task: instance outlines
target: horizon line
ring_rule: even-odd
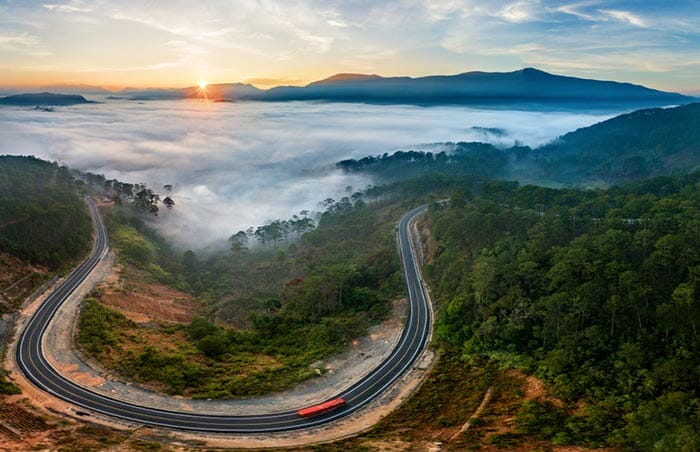
[[[530,69],[549,74],[558,76],[609,82],[626,83],[656,90],[682,94],[693,97],[700,97],[700,87],[692,88],[685,90],[680,90],[676,88],[660,88],[636,82],[594,77],[590,78],[577,75],[571,75],[546,71],[532,66],[524,66],[510,71],[487,71],[475,69],[449,74],[409,75],[383,75],[374,73],[352,72],[337,72],[327,76],[313,80],[287,79],[272,77],[249,77],[241,81],[207,81],[207,85],[221,85],[240,84],[249,85],[262,90],[267,90],[279,87],[291,86],[304,87],[316,82],[323,81],[341,75],[365,76],[385,78],[404,78],[417,79],[435,76],[456,76],[471,73],[504,74],[517,72]],[[144,90],[172,90],[196,87],[199,82],[194,80],[190,85],[184,85],[167,84],[161,85],[119,85],[94,83],[52,82],[22,85],[0,84],[0,90],[36,90],[56,88],[73,88],[100,89],[115,94],[127,89]],[[274,84],[259,83],[263,80],[273,81],[278,80],[285,83]]]

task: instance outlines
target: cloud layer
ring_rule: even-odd
[[[169,212],[163,212],[157,223],[167,234],[190,247],[204,246],[240,230],[277,218],[287,218],[303,209],[315,210],[322,199],[342,196],[348,184],[360,190],[373,181],[363,177],[345,175],[335,170],[334,163],[342,159],[373,155],[444,141],[487,141],[509,146],[516,141],[535,146],[566,132],[608,118],[608,114],[483,110],[455,107],[378,106],[358,104],[272,103],[216,103],[196,101],[136,102],[109,101],[105,103],[57,109],[52,112],[0,107],[0,154],[31,154],[128,182],[146,183],[158,190],[165,184],[173,184],[176,208]],[[505,135],[486,133],[485,128],[503,128]]]

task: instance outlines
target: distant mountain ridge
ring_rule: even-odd
[[[69,94],[60,94],[44,92],[45,93],[29,93],[12,95],[0,98],[0,105],[25,106],[64,106],[89,103],[93,103],[81,95]]]
[[[71,95],[69,94],[80,95],[107,95],[114,94],[115,91],[97,86],[84,84],[58,84],[43,86],[37,90],[44,93],[45,92]]]
[[[666,92],[628,83],[593,80],[551,74],[534,68],[526,68],[517,71],[497,73],[483,72],[470,72],[454,75],[440,75],[421,77],[384,77],[377,75],[343,73],[299,87],[295,86],[282,86],[264,90],[242,83],[212,84],[203,89],[196,86],[181,89],[124,91],[119,94],[135,100],[197,98],[206,98],[222,101],[328,101],[335,102],[400,103],[434,105],[465,104],[505,104],[517,102],[547,103],[586,103],[637,104],[641,106],[654,106],[687,103],[695,99],[678,93]]]
[[[556,75],[532,68],[503,73],[471,72],[454,75],[442,75],[413,78],[409,77],[382,77],[374,75],[341,74],[301,87],[277,87],[260,93],[259,98],[263,100],[310,100],[394,102],[454,104],[485,103],[499,103],[513,101],[549,102],[553,101],[618,102],[637,102],[654,101],[685,103],[693,98],[676,93],[669,93],[627,83],[592,80]]]
[[[374,74],[342,73],[301,86],[280,86],[264,90],[245,83],[232,83],[210,84],[203,89],[198,86],[179,88],[150,88],[146,89],[128,88],[114,92],[90,86],[72,85],[56,86],[55,91],[68,94],[104,94],[109,99],[121,99],[145,101],[152,100],[207,99],[226,102],[245,101],[312,101],[434,105],[504,105],[514,104],[549,105],[591,105],[604,107],[624,105],[639,108],[690,103],[698,98],[671,92],[666,92],[629,83],[588,79],[552,74],[533,68],[526,68],[510,72],[489,72],[475,71],[452,75],[434,75],[414,78],[406,76],[386,77]]]
[[[333,84],[353,83],[375,81],[385,78],[375,74],[370,75],[358,73],[339,73],[324,79],[310,83],[310,84],[306,86],[313,86]]]

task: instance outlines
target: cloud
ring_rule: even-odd
[[[617,20],[623,22],[642,28],[646,28],[649,26],[644,19],[639,16],[628,11],[616,10],[600,10],[601,13],[612,18]]]
[[[106,101],[105,103],[56,109],[53,113],[39,112],[30,109],[0,108],[0,153],[31,154],[125,181],[145,183],[159,190],[164,184],[174,184],[173,197],[178,205],[171,211],[163,210],[156,223],[167,235],[190,247],[202,247],[214,240],[222,240],[239,230],[277,218],[287,218],[303,209],[316,210],[318,202],[328,197],[341,197],[348,184],[360,190],[373,181],[363,176],[350,176],[335,170],[334,163],[340,160],[418,147],[422,144],[449,141],[489,140],[508,147],[516,140],[531,145],[541,144],[567,131],[596,122],[610,115],[600,114],[484,110],[450,107],[379,106],[355,104],[277,103],[212,103],[192,101],[146,102]],[[488,136],[473,127],[500,128],[506,130],[506,136]]]
[[[506,5],[495,15],[509,22],[518,23],[528,22],[537,19],[537,9],[539,6],[539,1],[518,1]]]
[[[441,21],[456,17],[467,17],[469,14],[469,10],[463,1],[457,0],[451,0],[447,1],[443,0],[424,0],[423,5],[427,14],[427,19],[432,22]]]
[[[56,11],[65,13],[86,12],[90,12],[93,10],[88,7],[82,6],[83,2],[76,1],[68,4],[43,4],[42,7],[51,11]]]
[[[557,6],[550,11],[571,15],[588,21],[600,21],[600,15],[590,13],[582,11],[582,7],[583,8],[598,4],[600,2],[582,2],[578,3]]]
[[[314,7],[304,2],[299,2],[292,7],[269,0],[243,1],[236,2],[210,2],[204,7],[181,1],[178,8],[158,8],[145,5],[116,5],[106,13],[111,19],[123,22],[130,22],[169,35],[168,41],[183,40],[189,43],[188,48],[196,47],[198,53],[206,53],[200,49],[208,49],[210,55],[227,54],[228,59],[234,58],[231,51],[258,58],[290,61],[298,54],[322,54],[330,51],[336,39],[351,24],[335,11],[326,7]]]
[[[0,48],[12,48],[10,49],[24,48],[22,49],[37,47],[40,41],[37,37],[28,33],[22,32],[24,33],[16,33],[0,34]]]

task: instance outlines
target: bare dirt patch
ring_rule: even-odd
[[[376,451],[387,452],[398,452],[411,450],[413,446],[410,442],[399,440],[401,439],[394,439],[392,440],[384,440],[368,441],[362,445],[364,445]]]
[[[555,397],[550,396],[547,391],[543,382],[535,377],[526,375],[516,370],[512,369],[506,372],[506,376],[519,380],[523,380],[523,388],[525,395],[523,401],[529,400],[544,401],[549,401],[557,407],[561,408],[565,407],[563,401]]]
[[[98,286],[99,299],[102,303],[119,311],[128,318],[138,323],[158,322],[189,323],[200,307],[198,303],[187,293],[159,284],[136,281],[132,278],[122,278],[122,266],[116,264],[108,278]]]
[[[70,379],[84,386],[93,387],[97,387],[101,385],[105,382],[104,378],[98,375],[95,375],[89,372],[80,372],[78,364],[68,364],[66,365],[59,365],[57,368],[61,374],[66,375]]]

